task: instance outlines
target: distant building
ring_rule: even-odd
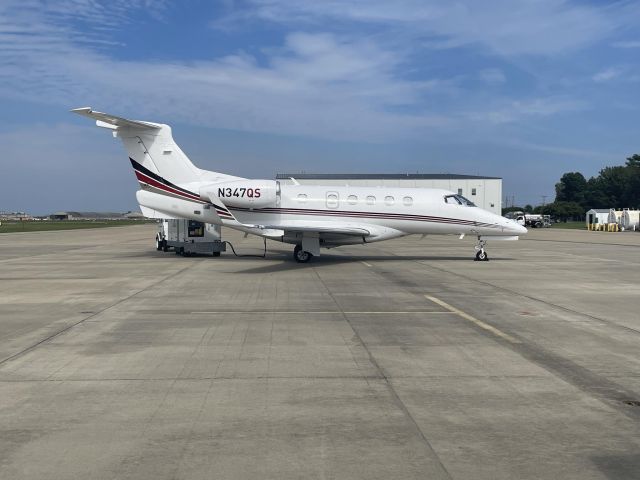
[[[276,178],[281,181],[292,183],[290,179],[292,177],[301,184],[316,185],[390,187],[436,188],[449,190],[464,196],[473,202],[479,207],[497,214],[501,216],[502,200],[502,177],[492,177],[454,174],[303,174],[298,174],[277,174]]]
[[[609,216],[611,209],[591,209],[586,212],[586,222],[587,226],[591,224],[605,224],[609,223]]]
[[[0,211],[0,220],[13,221],[26,221],[34,219],[32,215],[24,212],[12,212]]]

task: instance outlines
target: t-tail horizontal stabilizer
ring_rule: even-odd
[[[96,120],[96,124],[101,127],[109,128],[113,129],[124,128],[143,130],[157,130],[161,128],[161,125],[150,122],[131,120],[101,112],[94,111],[89,107],[81,107],[83,108],[72,109],[71,112]]]

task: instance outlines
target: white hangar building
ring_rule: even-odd
[[[299,173],[297,174],[277,174],[276,179],[282,182],[293,183],[291,177],[301,184],[318,185],[330,185],[339,186],[350,185],[354,186],[391,187],[442,188],[462,195],[480,207],[501,216],[502,178],[495,177],[449,174],[307,174]]]

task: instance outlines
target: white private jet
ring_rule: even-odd
[[[369,243],[415,234],[438,234],[473,235],[477,237],[476,260],[489,260],[484,246],[488,238],[499,240],[517,240],[519,235],[527,233],[527,229],[513,221],[481,209],[462,196],[446,190],[426,188],[389,188],[318,186],[300,185],[293,179],[293,186],[272,180],[248,179],[200,169],[195,166],[173,140],[171,129],[168,125],[122,118],[85,107],[71,111],[96,120],[97,126],[109,129],[122,141],[141,186],[136,196],[144,215],[151,218],[181,218],[221,225],[248,233],[295,245],[293,254],[296,261],[303,263],[320,254],[320,248]]]

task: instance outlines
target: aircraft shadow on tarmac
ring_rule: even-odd
[[[591,456],[590,459],[603,474],[609,479],[626,479],[637,478],[637,475],[640,470],[640,455],[607,455],[603,454],[598,456]]]
[[[244,270],[235,271],[235,273],[242,274],[271,273],[310,268],[320,268],[339,265],[350,264],[359,264],[363,261],[388,262],[417,261],[456,261],[473,262],[473,258],[465,257],[443,256],[424,256],[418,255],[396,256],[343,256],[324,254],[317,258],[313,258],[310,263],[301,264],[296,262],[290,258],[290,254],[269,255],[263,260],[271,260],[267,265],[255,267]],[[495,261],[512,261],[512,258],[500,258]],[[240,258],[230,257],[229,259],[243,260],[252,258]],[[280,263],[272,263],[277,259]],[[257,260],[255,257],[251,260]]]
[[[230,273],[246,274],[269,273],[310,268],[320,268],[345,264],[357,264],[361,262],[391,262],[414,261],[440,261],[473,262],[473,258],[468,256],[408,255],[399,256],[389,255],[369,255],[363,256],[335,255],[324,253],[319,257],[315,257],[308,263],[298,263],[293,260],[289,252],[267,252],[266,258],[259,255],[224,255],[215,259],[205,255],[197,255],[185,258],[180,256],[175,257],[184,260],[198,260],[209,259],[213,262],[234,262],[234,266],[243,261],[266,261],[267,264],[242,270],[236,270]],[[490,258],[494,262],[513,261],[517,259],[506,257]],[[163,256],[154,252],[147,257]]]

